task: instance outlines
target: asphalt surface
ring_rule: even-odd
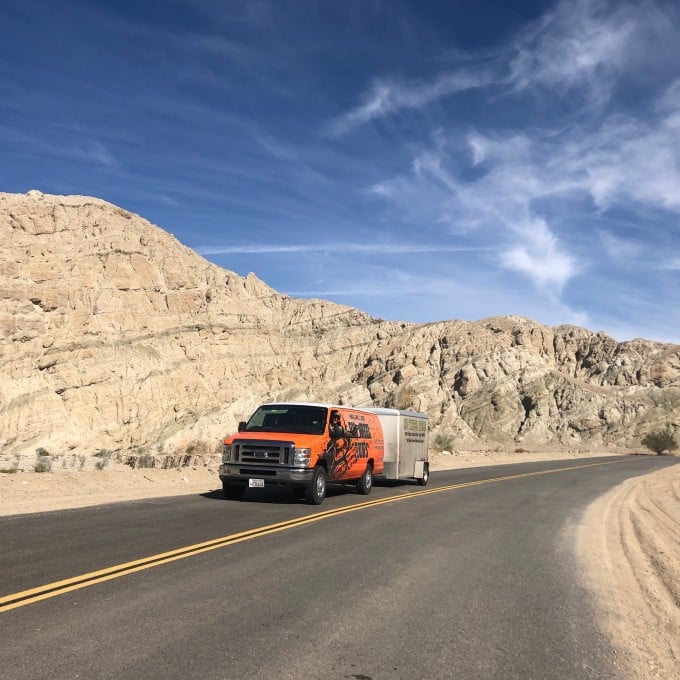
[[[636,456],[496,466],[434,473],[426,489],[411,484],[376,486],[369,497],[334,489],[319,509],[294,500],[284,491],[249,491],[243,501],[226,501],[217,493],[114,504],[92,508],[0,518],[0,565],[2,592],[17,608],[0,612],[0,669],[6,680],[29,678],[348,678],[358,680],[403,678],[608,679],[619,676],[615,656],[601,633],[594,605],[579,583],[577,557],[565,532],[592,500],[625,479],[674,463],[666,458]],[[167,562],[142,563],[139,571],[122,571],[102,583],[91,575],[74,591],[55,586],[33,603],[26,590],[224,537],[204,551],[189,550]],[[312,520],[237,540],[232,535],[291,520]],[[316,515],[390,497],[401,499],[329,516]]]

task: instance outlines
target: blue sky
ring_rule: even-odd
[[[95,195],[142,215],[212,261],[241,275],[251,271],[280,292],[347,303],[380,318],[421,322],[518,314],[548,324],[574,323],[624,340],[639,337],[680,343],[680,7],[675,2],[486,2],[349,0],[345,2],[188,0],[125,2],[9,0],[0,9],[0,191]]]

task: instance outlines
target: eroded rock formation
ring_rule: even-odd
[[[262,401],[275,399],[325,401],[405,407],[428,411],[433,426],[462,448],[557,445],[575,448],[607,444],[635,448],[644,432],[671,424],[680,428],[680,346],[638,340],[619,344],[609,336],[572,326],[549,327],[518,317],[422,324],[395,323],[372,318],[357,309],[318,300],[299,300],[277,293],[252,274],[244,278],[210,263],[143,218],[93,197],[51,196],[32,191],[25,195],[0,194],[0,446],[4,457],[30,453],[41,447],[51,452],[90,455],[102,449],[125,452],[133,450],[166,451],[215,450],[221,438]]]

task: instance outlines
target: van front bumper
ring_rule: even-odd
[[[300,468],[265,466],[250,466],[242,464],[222,464],[219,469],[219,476],[223,484],[247,484],[250,479],[263,479],[265,486],[304,486],[312,480],[313,468]]]

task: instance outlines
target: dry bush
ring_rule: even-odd
[[[433,447],[435,451],[440,452],[445,450],[447,451],[451,451],[453,447],[455,439],[452,434],[442,433],[440,432],[435,435],[433,439]]]
[[[658,455],[663,455],[664,451],[672,452],[678,448],[678,443],[671,428],[669,426],[666,430],[651,432],[644,436],[641,441],[643,445]]]

